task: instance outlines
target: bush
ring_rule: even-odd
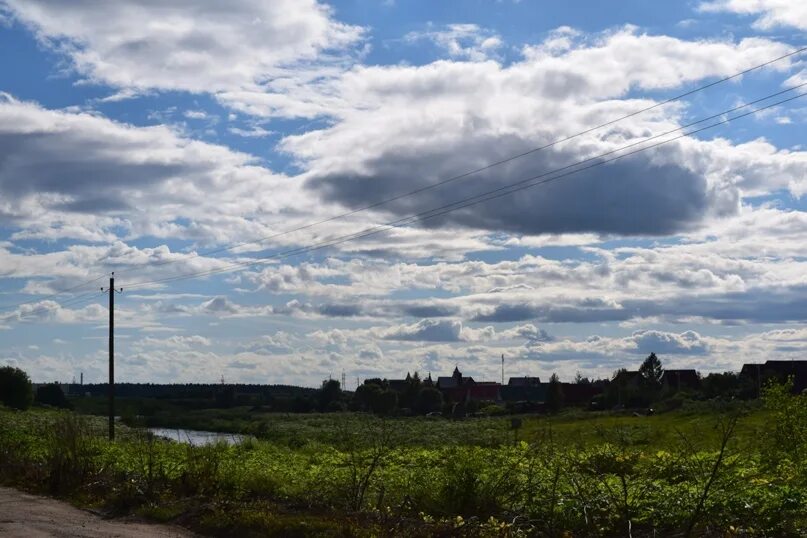
[[[498,416],[502,415],[507,414],[507,410],[505,407],[495,404],[490,404],[483,407],[478,411],[481,413],[488,416]]]
[[[49,405],[55,407],[66,409],[72,409],[72,406],[65,396],[61,386],[57,383],[51,383],[37,387],[36,394],[36,402],[43,405]]]
[[[27,374],[21,369],[9,366],[0,368],[0,401],[4,405],[15,409],[24,410],[29,408],[33,400],[33,394],[31,382]]]

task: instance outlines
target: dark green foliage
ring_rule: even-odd
[[[71,413],[66,413],[58,416],[44,436],[45,442],[45,456],[48,473],[47,481],[51,493],[60,494],[71,492],[88,479],[93,473],[96,465],[94,460],[99,454],[99,439],[93,433],[89,421],[84,417]]]
[[[358,387],[354,394],[353,401],[355,405],[355,409],[361,411],[372,411],[374,405],[378,400],[384,389],[382,387],[380,383],[366,382]]]
[[[384,416],[391,415],[396,409],[398,402],[398,393],[388,389],[379,393],[376,399],[372,404],[372,411],[377,414]]]
[[[226,387],[222,388],[216,393],[216,403],[218,407],[227,408],[231,407],[235,404],[236,396],[235,392],[235,388],[231,386]]]
[[[547,393],[547,399],[546,404],[549,410],[553,412],[557,412],[563,407],[564,397],[562,387],[559,378],[554,372],[550,378]]]
[[[292,401],[290,407],[290,411],[297,413],[304,413],[311,412],[314,408],[314,401],[309,397],[300,395],[295,397]]]
[[[655,353],[651,353],[643,362],[639,369],[639,372],[643,383],[647,388],[656,389],[660,387],[663,374],[663,370],[661,362],[658,358]]]
[[[0,403],[8,407],[16,409],[24,410],[29,408],[33,400],[33,394],[31,382],[27,374],[21,369],[9,366],[0,367]]]
[[[807,479],[807,471],[803,463],[807,460],[807,394],[792,395],[792,380],[782,383],[770,381],[763,390],[763,398],[766,408],[772,412],[771,422],[772,426],[772,431],[768,438],[770,444],[768,450],[776,456],[775,460],[780,464],[789,462],[793,465],[801,468],[802,475]]]
[[[799,537],[807,533],[807,477],[803,467],[806,417],[804,399],[774,386],[766,392],[765,409],[748,416],[735,414],[747,404],[702,407],[698,416],[684,413],[650,417],[576,412],[549,417],[524,417],[515,442],[508,418],[453,421],[416,418],[379,418],[364,414],[279,415],[264,428],[267,440],[249,440],[240,444],[197,447],[168,442],[123,428],[114,444],[105,440],[103,422],[42,408],[25,413],[0,410],[0,482],[55,492],[119,513],[134,511],[164,520],[180,515],[179,521],[220,535],[333,536],[542,536],[551,537],[574,536],[690,536]],[[298,428],[300,441],[277,437],[280,427]]]
[[[342,397],[342,389],[339,381],[330,379],[323,382],[321,387],[317,394],[318,408],[322,411],[329,410],[333,410],[332,404],[341,403]]]
[[[412,410],[416,407],[418,396],[423,386],[418,372],[416,371],[411,375],[407,373],[406,381],[406,385],[403,391],[398,395],[398,403],[399,407]]]
[[[55,407],[66,409],[72,409],[72,405],[65,396],[60,384],[56,383],[49,383],[38,387],[36,393],[36,402],[43,405],[49,405]]]
[[[443,405],[443,398],[442,394],[438,389],[431,387],[424,387],[419,392],[415,407],[416,411],[420,414],[426,414],[432,412],[437,412],[441,410]]]
[[[366,380],[362,385],[358,387],[354,394],[352,405],[353,410],[368,411],[379,415],[386,416],[393,414],[399,405],[399,397],[398,393],[385,387],[388,385],[380,380]]]
[[[576,384],[590,385],[591,381],[588,377],[584,377],[579,371],[577,371],[573,382]]]

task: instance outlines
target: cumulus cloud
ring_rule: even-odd
[[[199,335],[176,335],[166,338],[159,338],[147,337],[139,340],[137,344],[152,347],[178,349],[189,349],[200,346],[207,347],[211,346],[211,342],[209,338]]]
[[[131,98],[150,88],[210,92],[222,103],[254,116],[325,119],[284,138],[281,147],[305,173],[294,178],[272,172],[251,156],[163,127],[136,127],[72,109],[57,111],[0,96],[0,223],[12,232],[0,245],[1,276],[27,280],[20,293],[52,293],[114,268],[123,282],[220,269],[236,261],[249,263],[281,246],[309,244],[505,185],[677,126],[689,112],[684,105],[669,106],[452,185],[387,205],[383,213],[361,213],[303,233],[240,247],[218,259],[195,254],[204,246],[266,236],[391,196],[540,145],[654,103],[641,95],[729,74],[789,51],[789,46],[766,39],[691,41],[643,34],[630,26],[595,36],[560,27],[542,42],[522,48],[522,58],[505,66],[495,58],[501,49],[496,33],[471,25],[451,25],[408,36],[409,41],[432,40],[452,59],[425,64],[346,68],[337,57],[361,41],[361,29],[336,23],[332,11],[311,0],[295,6],[234,3],[226,17],[205,2],[177,9],[131,0],[112,4],[10,1],[15,18],[35,29],[43,42],[68,54],[83,77],[115,86],[115,99]],[[670,365],[734,369],[742,360],[803,355],[807,339],[798,325],[807,321],[807,267],[804,255],[807,212],[748,204],[748,197],[783,192],[807,194],[807,155],[801,149],[781,150],[768,140],[746,138],[743,144],[724,139],[688,140],[496,202],[330,249],[308,261],[281,260],[224,281],[201,293],[141,293],[125,295],[117,313],[121,329],[181,333],[166,337],[133,337],[120,353],[128,379],[165,380],[267,379],[311,385],[343,368],[354,375],[391,377],[416,368],[449,372],[456,362],[481,378],[497,378],[502,353],[518,374],[604,374],[654,350]],[[46,300],[1,313],[0,329],[28,320],[102,328],[107,314],[101,305],[70,309]],[[106,360],[90,353],[74,363],[27,348],[27,343],[1,357],[52,372],[60,360],[84,368]],[[608,336],[559,337],[556,324],[609,324]],[[280,28],[297,15],[300,33],[273,50],[274,34],[257,44],[254,33]],[[267,136],[269,119],[255,117],[229,132],[241,136]],[[231,333],[184,335],[190,324],[237,326]],[[215,31],[243,40],[213,39],[199,47],[194,41]],[[619,236],[681,234],[658,243]],[[253,294],[247,304],[229,296],[227,285]],[[184,114],[191,121],[214,121],[208,112],[193,109]],[[170,237],[180,245],[144,247]],[[132,27],[118,28],[125,10]],[[770,68],[782,72],[792,66],[784,61]],[[101,16],[110,18],[109,28],[97,28]],[[767,323],[785,326],[759,334]],[[65,238],[82,242],[62,247]],[[182,26],[188,16],[197,26]]]
[[[0,312],[0,323],[23,322],[23,323],[44,322],[67,324],[72,324],[103,321],[107,315],[107,310],[99,304],[91,304],[81,307],[71,308],[53,300],[43,300],[21,305],[13,310],[5,312]]]
[[[241,310],[238,305],[237,305],[224,296],[218,296],[202,304],[202,310],[208,313],[215,314],[238,314]]]
[[[126,0],[111,2],[100,0],[7,0],[6,4],[15,18],[33,29],[43,43],[69,56],[78,72],[93,80],[119,88],[181,90],[207,92],[252,86],[267,79],[290,74],[284,67],[322,58],[323,54],[341,50],[360,41],[363,33],[361,28],[336,21],[330,8],[314,0],[228,1],[226,5],[212,0],[160,2],[144,0]]]
[[[462,325],[459,321],[443,320],[435,320],[425,319],[411,325],[402,325],[386,331],[383,337],[390,340],[404,340],[423,341],[446,342],[456,342],[461,339]]]
[[[636,353],[647,353],[654,352],[660,354],[684,354],[693,355],[706,354],[708,351],[708,344],[702,339],[701,335],[694,331],[688,331],[678,334],[653,330],[635,331],[630,338],[636,343]]]
[[[787,0],[711,0],[700,4],[699,9],[705,12],[729,12],[744,15],[758,16],[754,24],[757,29],[770,30],[776,27],[787,26],[794,27],[802,30],[807,29],[807,7],[803,2]]]
[[[240,349],[254,353],[263,355],[288,354],[294,351],[290,344],[290,335],[284,332],[278,332],[273,335],[265,335],[258,339],[241,345]]]
[[[593,42],[584,41],[561,48],[552,43],[526,48],[524,60],[505,67],[493,62],[437,62],[423,66],[370,67],[351,70],[335,86],[348,102],[362,103],[362,109],[334,110],[337,121],[323,129],[285,138],[281,144],[307,167],[307,186],[324,199],[353,207],[368,205],[401,194],[400,184],[410,189],[426,187],[448,177],[534,148],[648,105],[648,100],[624,99],[629,91],[669,88],[710,76],[723,76],[788,51],[785,45],[762,39],[746,39],[739,42],[690,42],[663,36],[647,36],[627,27]],[[451,226],[524,235],[593,233],[629,235],[662,235],[692,230],[710,218],[737,214],[743,197],[788,188],[796,193],[803,187],[807,160],[803,152],[781,152],[763,141],[739,145],[723,140],[684,140],[543,185],[421,222],[422,226],[438,228]],[[455,204],[458,191],[464,199],[558,169],[675,127],[681,107],[668,106],[597,133],[476,174],[471,178],[386,204],[383,209],[397,218]],[[649,50],[658,61],[646,62]]]
[[[500,36],[494,32],[482,28],[475,24],[450,24],[442,28],[431,28],[421,31],[414,31],[405,35],[404,40],[408,42],[417,42],[423,40],[428,40],[433,42],[453,58],[467,59],[473,61],[482,61],[497,55],[499,49],[504,45]]]
[[[255,235],[268,230],[265,225],[249,217],[259,213],[269,215],[287,205],[277,194],[261,196],[271,185],[290,184],[276,190],[291,193],[294,187],[289,180],[254,165],[252,157],[223,147],[184,138],[164,126],[135,127],[88,114],[47,110],[35,104],[6,99],[0,101],[0,208],[0,223],[25,229],[15,237],[30,239],[54,239],[67,237],[91,241],[111,241],[124,229],[133,237],[146,235],[162,237],[209,239],[231,237],[232,233]]]

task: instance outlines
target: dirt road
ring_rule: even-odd
[[[9,538],[30,538],[75,537],[94,538],[109,537],[132,538],[159,537],[191,537],[195,535],[181,528],[163,525],[156,525],[118,520],[107,520],[97,515],[76,508],[64,502],[44,497],[27,494],[13,489],[0,487],[0,537]]]

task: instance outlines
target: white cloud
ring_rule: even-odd
[[[209,92],[249,87],[273,77],[287,76],[289,67],[301,61],[323,61],[323,55],[331,51],[340,51],[358,42],[364,33],[361,28],[336,21],[330,8],[314,0],[232,0],[225,3],[209,0],[179,0],[171,2],[154,2],[147,0],[123,0],[111,2],[103,0],[7,0],[6,4],[16,18],[32,28],[42,42],[70,57],[77,71],[92,80],[120,88],[178,90]]]
[[[0,101],[0,158],[4,163],[0,176],[0,221],[13,228],[21,228],[12,239],[56,239],[66,237],[89,241],[113,241],[122,230],[131,237],[149,236],[196,240],[209,243],[271,234],[272,215],[282,210],[288,223],[290,205],[302,213],[315,206],[300,195],[299,183],[255,165],[253,157],[224,147],[185,138],[165,127],[135,127],[85,113],[70,113],[47,110],[35,104],[7,99]]]
[[[701,3],[699,9],[706,12],[729,12],[744,15],[759,16],[754,23],[754,27],[764,30],[770,30],[776,27],[789,26],[804,30],[807,29],[807,4],[798,0],[713,0]]]
[[[446,342],[455,342],[461,340],[462,325],[459,321],[441,320],[422,320],[412,325],[404,325],[385,331],[383,338],[391,340],[404,340],[423,341]]]
[[[175,335],[170,337],[161,339],[149,337],[141,339],[137,342],[138,346],[144,346],[160,348],[183,349],[190,349],[199,346],[209,347],[212,343],[209,338],[199,335]]]
[[[408,42],[416,42],[422,40],[432,41],[452,58],[465,59],[473,61],[482,61],[492,58],[496,58],[503,44],[502,38],[494,32],[482,28],[475,24],[450,24],[442,28],[411,32],[405,35],[404,40]]]
[[[504,67],[494,62],[437,62],[423,66],[395,66],[356,68],[334,83],[335,96],[356,107],[332,109],[336,121],[325,128],[285,138],[281,144],[306,167],[307,186],[328,201],[357,207],[402,194],[401,185],[413,190],[545,144],[650,105],[651,101],[624,98],[628,91],[670,88],[706,77],[726,75],[781,54],[790,47],[768,40],[752,38],[737,42],[696,42],[639,34],[631,27],[559,50],[557,43],[526,48],[524,60]],[[780,151],[763,140],[735,145],[728,140],[684,140],[504,198],[459,210],[421,223],[426,227],[442,228],[453,225],[474,229],[523,235],[570,234],[662,235],[687,231],[702,225],[705,219],[737,214],[743,196],[763,194],[789,187],[796,196],[806,187],[807,153]],[[386,204],[383,209],[398,217],[456,203],[458,191],[465,197],[486,192],[569,165],[678,126],[681,105],[664,107],[583,137],[432,190]],[[784,61],[773,68],[784,69],[789,65]]]

